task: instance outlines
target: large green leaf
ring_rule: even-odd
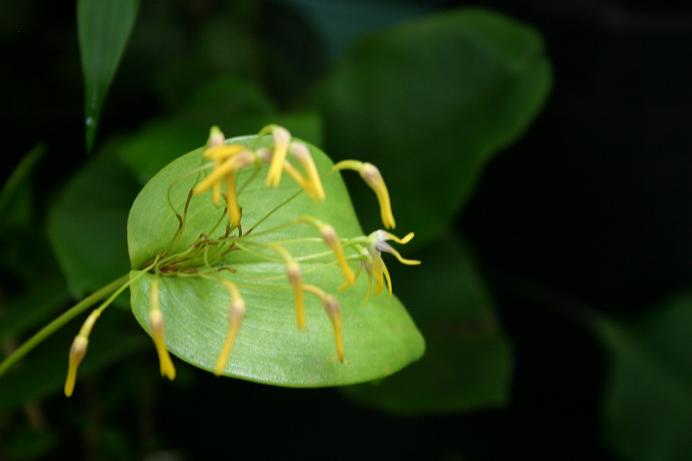
[[[397,374],[378,382],[344,388],[345,392],[357,401],[396,413],[414,414],[439,412],[446,413],[504,405],[508,401],[512,371],[512,356],[509,343],[495,317],[493,302],[473,261],[468,246],[449,237],[414,254],[426,265],[422,271],[406,269],[394,274],[394,284],[426,338],[426,354],[423,359]]]
[[[692,424],[692,312],[692,295],[685,294],[651,311],[635,322],[622,323],[603,317],[596,317],[592,325],[606,347],[610,357],[611,369],[604,401],[604,413],[607,433],[613,447],[626,459],[641,461],[667,461],[692,459],[692,440],[689,435]]]
[[[485,10],[465,9],[432,16],[359,40],[328,80],[317,100],[324,113],[327,148],[338,158],[356,155],[367,158],[381,168],[394,196],[394,212],[402,228],[419,230],[419,244],[441,234],[470,195],[485,165],[493,155],[519,137],[537,113],[549,92],[551,73],[540,36],[534,29],[508,18]],[[377,212],[362,213],[365,224],[374,222]],[[362,194],[370,193],[364,188],[358,188]]]
[[[107,149],[93,159],[68,182],[50,211],[48,223],[49,240],[66,277],[71,292],[76,298],[80,298],[110,282],[127,272],[129,268],[126,243],[126,226],[128,210],[137,192],[138,186],[136,181],[111,150]]]
[[[87,150],[90,150],[94,140],[103,104],[134,24],[139,6],[139,0],[78,0],[77,7],[77,15],[82,66],[85,82],[85,117]]]
[[[228,254],[226,261],[238,271],[234,274],[221,273],[238,283],[247,305],[247,313],[224,374],[258,382],[295,387],[311,387],[339,385],[371,380],[393,373],[421,356],[424,346],[422,337],[396,297],[383,294],[363,303],[367,281],[362,277],[357,284],[337,296],[342,305],[345,363],[340,363],[335,350],[332,329],[320,303],[311,297],[307,297],[308,330],[300,331],[296,328],[291,291],[287,283],[283,262],[269,262],[245,252],[237,251]],[[161,300],[166,326],[167,345],[174,355],[200,368],[212,370],[227,331],[229,298],[225,288],[214,280],[186,277],[163,277],[161,281]],[[196,176],[187,174],[201,165],[201,150],[196,150],[176,160],[162,170],[146,185],[133,204],[128,221],[128,242],[132,267],[137,270],[168,246],[179,222],[165,201],[169,187],[176,181],[171,191],[171,202],[181,209]],[[309,214],[333,225],[343,238],[363,235],[339,174],[326,175],[333,163],[318,148],[310,147],[319,170],[323,175],[327,201],[317,205],[303,194],[275,212],[257,228],[256,233],[292,221],[301,214]],[[285,178],[277,190],[264,187],[265,167],[257,179],[239,197],[243,212],[242,226],[246,231],[274,207],[296,191],[298,187]],[[178,249],[187,248],[202,233],[208,233],[224,211],[214,206],[206,194],[192,199],[188,218]],[[313,241],[286,243],[288,249],[297,255],[324,252],[326,248],[309,225],[281,229],[253,238],[257,241],[277,241],[309,238]],[[305,261],[301,263],[305,280],[335,294],[343,276],[335,265]],[[135,316],[148,332],[149,291],[152,275],[147,274],[133,283],[131,303]],[[249,171],[243,171],[237,183],[242,184]],[[248,143],[253,136],[235,140]]]

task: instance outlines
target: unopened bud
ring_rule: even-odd
[[[337,352],[340,361],[343,362],[345,358],[345,355],[343,346],[341,320],[341,311],[339,302],[334,296],[328,295],[324,300],[324,307],[332,323],[334,330],[335,340]]]
[[[68,371],[64,387],[64,392],[67,397],[70,397],[73,393],[76,381],[77,370],[87,351],[88,345],[88,339],[82,336],[77,336],[73,341],[69,352],[68,363]]]
[[[208,147],[214,147],[218,146],[223,145],[225,141],[225,137],[223,133],[218,126],[212,126],[210,130],[209,138],[207,143]]]
[[[286,271],[289,282],[293,288],[295,309],[296,313],[296,319],[298,327],[302,330],[306,328],[303,283],[299,265],[293,261],[287,262]]]

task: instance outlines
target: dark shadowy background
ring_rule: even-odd
[[[576,302],[613,315],[640,313],[692,281],[692,215],[689,204],[692,193],[692,6],[687,2],[589,0],[555,1],[510,0],[475,2],[531,24],[543,34],[554,73],[554,85],[545,107],[523,137],[489,163],[471,200],[455,224],[472,241],[481,268],[495,296],[499,318],[510,339],[515,361],[509,403],[505,408],[432,416],[396,416],[356,404],[335,390],[299,391],[246,383],[221,381],[181,364],[180,379],[172,384],[157,382],[152,353],[139,354],[87,380],[84,391],[68,402],[59,396],[44,401],[42,421],[59,439],[44,456],[52,459],[89,458],[118,459],[128,456],[122,445],[141,455],[159,450],[157,459],[205,459],[211,457],[352,458],[476,460],[505,459],[617,459],[605,439],[601,406],[608,364],[600,342],[568,313]],[[3,143],[2,178],[38,140],[50,147],[34,181],[44,208],[85,157],[83,138],[83,91],[73,5],[69,2],[11,1],[0,9],[0,54],[3,58],[0,91]],[[175,8],[144,0],[137,23],[104,109],[99,139],[131,130],[168,110],[150,90],[162,67],[169,65],[219,6],[217,1],[173,2]],[[291,110],[296,93],[321,77],[340,51],[339,44],[318,43],[319,31],[295,3],[265,1],[249,30],[260,35],[262,52],[282,56],[303,74],[280,76],[265,67],[252,70],[281,109]],[[148,18],[176,13],[175,32],[167,31],[160,50],[137,47],[160,30],[144,30]],[[152,371],[121,399],[101,390],[128,379],[122,370],[141,365]],[[407,16],[461,6],[467,2],[434,1],[418,3]],[[525,282],[549,289],[534,297],[515,286]],[[372,29],[396,24],[398,17],[374,22]],[[5,416],[5,427],[24,416],[19,412]],[[282,53],[281,47],[300,49],[305,53]],[[287,18],[300,22],[301,28],[286,26]],[[13,275],[7,273],[7,290],[12,292]]]

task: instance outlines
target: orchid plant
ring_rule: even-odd
[[[345,160],[335,164],[319,149],[294,137],[283,127],[269,124],[256,135],[227,139],[218,127],[212,127],[206,145],[171,162],[148,182],[132,205],[128,222],[128,244],[132,271],[75,305],[21,346],[0,365],[0,374],[70,319],[99,303],[87,317],[70,347],[64,393],[69,397],[74,391],[78,369],[88,350],[89,338],[99,318],[120,294],[130,288],[133,314],[153,339],[162,376],[174,380],[176,371],[171,355],[217,375],[231,376],[271,384],[296,387],[313,387],[348,384],[376,379],[391,374],[423,355],[424,341],[405,310],[393,294],[391,277],[382,255],[387,252],[404,265],[419,265],[420,261],[405,258],[389,243],[406,244],[415,236],[412,232],[400,237],[388,231],[396,226],[388,190],[378,167],[366,162]],[[355,170],[377,197],[383,227],[366,235],[361,230],[339,171]],[[321,305],[326,317],[316,317]]]

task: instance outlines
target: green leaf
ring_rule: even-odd
[[[449,413],[504,405],[508,402],[512,372],[512,355],[509,343],[494,314],[494,304],[482,279],[476,268],[467,244],[452,238],[445,239],[412,255],[421,260],[423,271],[407,268],[394,273],[394,285],[426,338],[426,354],[423,359],[397,374],[378,382],[343,388],[345,392],[356,401],[390,412],[406,414]]]
[[[639,461],[663,461],[692,459],[692,440],[689,436],[689,429],[692,425],[692,357],[689,352],[692,348],[692,294],[685,294],[655,309],[633,322],[623,323],[601,316],[595,317],[592,326],[603,342],[609,354],[611,365],[603,407],[607,434],[612,445],[623,458]]]
[[[358,155],[379,166],[392,192],[394,212],[402,229],[416,229],[420,244],[442,234],[471,194],[487,162],[499,151],[517,139],[526,129],[541,107],[550,89],[551,72],[540,35],[534,29],[501,15],[479,9],[462,9],[432,16],[359,40],[328,80],[318,98],[318,104],[323,110],[328,149],[338,158]],[[377,211],[361,214],[367,226],[376,222]],[[365,187],[353,191],[370,195]]]
[[[309,0],[283,0],[287,3],[293,4],[297,7],[307,16],[320,32],[332,56],[340,55],[350,42],[368,32],[372,32],[416,17],[432,9],[418,2],[408,1],[376,0],[345,2],[337,0],[324,0],[317,2]],[[350,20],[343,20],[346,16]]]
[[[77,9],[77,15],[82,66],[85,82],[85,111],[86,139],[87,149],[91,151],[103,104],[134,24],[140,0],[78,0]]]
[[[367,284],[364,276],[352,287],[337,295],[342,307],[345,363],[340,363],[335,350],[332,327],[320,303],[311,296],[306,297],[307,331],[299,331],[296,326],[292,292],[287,282],[284,262],[271,262],[243,250],[228,253],[227,262],[238,272],[218,274],[238,283],[247,306],[247,312],[224,374],[257,382],[293,387],[314,387],[340,385],[371,380],[393,373],[421,356],[424,348],[423,339],[403,307],[395,297],[384,294],[372,296],[366,305],[363,301]],[[255,229],[256,237],[247,234],[270,210],[298,190],[296,185],[285,177],[278,189],[268,189],[264,184],[266,166],[239,198],[243,211],[242,226],[246,233],[242,241],[278,241],[308,238],[305,242],[286,243],[287,248],[296,255],[324,252],[326,248],[317,236],[315,229],[306,225],[288,227],[261,234],[281,224],[292,223],[298,215],[309,214],[333,225],[342,238],[363,235],[339,174],[326,175],[333,164],[323,152],[311,146],[311,152],[323,177],[327,200],[318,205],[302,194],[272,214]],[[221,349],[228,326],[229,297],[224,285],[202,277],[161,277],[160,294],[168,349],[177,357],[202,369],[211,370]],[[198,168],[202,159],[200,149],[177,159],[158,173],[143,189],[133,204],[128,221],[128,242],[132,267],[137,270],[168,246],[178,226],[178,221],[165,200],[171,184],[171,203],[180,210],[196,178],[190,172]],[[225,211],[212,204],[208,193],[193,198],[178,250],[186,249],[203,233],[207,234]],[[301,263],[305,283],[311,283],[335,294],[344,279],[335,265],[306,260]],[[144,329],[150,331],[148,317],[151,274],[146,274],[131,286],[133,312]],[[242,184],[251,172],[246,169],[240,173],[238,184]],[[253,136],[231,140],[248,143]]]
[[[48,222],[48,235],[55,254],[68,282],[69,289],[75,298],[80,298],[121,276],[129,270],[126,239],[126,227],[128,210],[137,192],[138,185],[128,170],[121,165],[112,151],[105,149],[103,153],[96,156],[68,182],[50,211]]]

